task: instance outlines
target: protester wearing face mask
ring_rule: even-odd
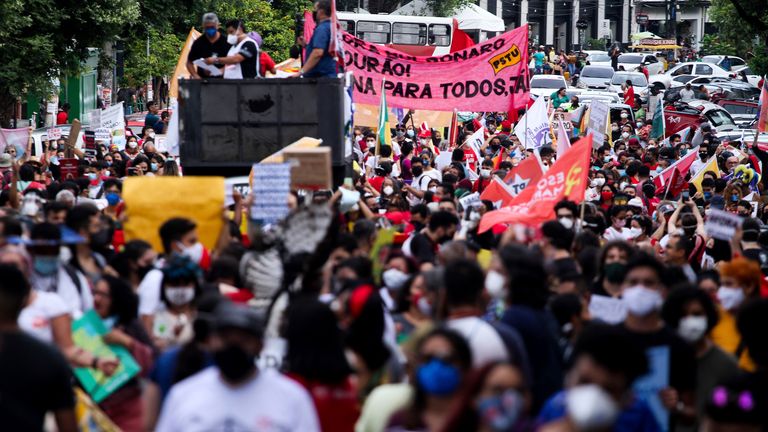
[[[40,223],[33,227],[30,234],[31,244],[27,247],[32,256],[33,270],[29,278],[33,289],[48,292],[56,292],[68,306],[74,319],[79,318],[83,312],[90,310],[93,306],[93,299],[88,282],[81,272],[66,263],[62,263],[59,256],[62,237],[59,227],[48,223]]]
[[[603,236],[606,241],[622,240],[628,241],[632,239],[630,230],[626,227],[627,213],[627,209],[625,206],[617,205],[613,205],[608,212],[608,218],[611,224],[606,230]]]
[[[395,298],[397,298],[401,289],[405,286],[412,274],[416,271],[416,267],[412,260],[402,254],[397,252],[392,252],[386,260],[385,268],[382,274],[382,287],[379,292],[388,310],[393,311],[397,308]]]
[[[716,294],[719,305],[719,322],[712,331],[712,339],[714,343],[725,351],[736,356],[739,360],[739,364],[744,370],[754,370],[754,364],[748,353],[742,346],[742,338],[737,329],[736,324],[739,311],[745,304],[760,297],[761,274],[759,265],[754,261],[744,258],[735,258],[728,262],[722,262],[719,267],[721,285]]]
[[[480,174],[480,178],[473,183],[472,189],[472,193],[476,192],[481,193],[492,183],[492,176],[494,163],[493,160],[485,159],[481,165]]]
[[[607,243],[603,248],[599,260],[598,277],[592,289],[593,296],[597,295],[610,297],[619,298],[621,294],[621,287],[626,271],[626,266],[628,262],[634,255],[636,251],[629,243],[620,240]],[[612,317],[604,316],[594,316],[596,318],[611,324],[616,324],[624,319],[625,316]]]
[[[169,257],[174,253],[186,256],[194,263],[206,270],[210,264],[210,259],[204,247],[198,240],[197,227],[192,220],[181,218],[174,218],[165,222],[159,229],[159,234],[162,241],[165,256]],[[148,332],[152,332],[154,314],[162,309],[161,300],[161,290],[164,278],[162,268],[166,265],[163,259],[156,263],[157,268],[150,270],[143,279],[138,288],[140,300],[139,310],[140,316]]]
[[[426,231],[415,235],[410,243],[410,247],[413,258],[417,260],[420,266],[426,264],[435,262],[439,246],[453,238],[459,221],[455,215],[445,211],[441,211],[432,215]]]
[[[652,431],[660,429],[648,404],[635,396],[631,384],[639,377],[646,373],[649,365],[645,354],[642,349],[628,340],[619,328],[602,325],[594,325],[586,328],[575,345],[572,365],[566,375],[566,390],[557,393],[549,399],[539,415],[538,423],[542,425],[538,430],[548,432],[568,430],[583,431],[622,431],[626,430]]]
[[[192,79],[211,78],[210,73],[202,68],[198,69],[193,63],[196,60],[212,57],[226,57],[231,45],[228,44],[225,37],[221,36],[218,28],[219,24],[219,18],[213,13],[206,13],[202,18],[202,24],[204,37],[200,37],[194,40],[186,60],[186,67]],[[223,69],[223,65],[217,65],[218,69]],[[220,79],[220,75],[215,77]]]
[[[83,238],[83,242],[70,246],[71,256],[69,264],[84,274],[92,285],[100,279],[107,264],[107,259],[103,254],[112,254],[111,247],[113,230],[103,219],[96,206],[88,203],[77,205],[69,211],[66,217],[66,226]]]
[[[679,288],[671,292],[662,308],[662,316],[666,324],[671,328],[676,330],[678,335],[695,349],[697,362],[696,411],[697,418],[701,419],[704,415],[704,409],[712,391],[717,385],[739,374],[738,364],[734,358],[713,343],[709,336],[718,321],[718,313],[712,300],[705,291],[694,288]]]
[[[227,42],[231,47],[225,57],[212,56],[205,59],[205,63],[209,65],[224,65],[224,79],[232,79],[255,78],[259,77],[259,48],[256,44],[248,35],[242,20],[237,19],[228,21],[226,25],[227,33]]]
[[[659,394],[662,404],[670,413],[669,424],[660,426],[673,429],[676,424],[689,424],[695,418],[694,393],[696,386],[696,371],[689,366],[695,364],[694,350],[662,322],[660,311],[668,291],[664,277],[666,270],[662,264],[652,256],[640,252],[627,264],[627,271],[622,286],[622,301],[627,311],[627,316],[622,327],[628,340],[643,350],[660,347],[669,352],[669,387],[661,390]]]
[[[163,277],[161,292],[162,309],[154,315],[152,334],[155,344],[163,349],[183,344],[192,339],[193,333],[192,325],[195,317],[194,301],[200,294],[200,278],[202,274],[199,266],[186,256],[180,255],[172,255],[165,263],[162,269]]]
[[[398,343],[401,344],[409,340],[414,332],[431,324],[433,319],[434,308],[431,306],[437,302],[437,293],[430,291],[424,274],[418,273],[407,281],[398,293],[397,306],[396,312],[393,316],[396,329],[396,338]]]
[[[255,364],[264,344],[264,327],[263,318],[245,306],[237,306],[225,303],[217,308],[215,315],[216,332],[211,343],[215,366],[206,369],[173,387],[164,404],[156,430],[162,432],[193,429],[201,425],[222,425],[227,424],[250,425],[268,425],[273,429],[315,432],[320,432],[319,422],[312,400],[306,390],[299,384],[272,368],[260,369]]]

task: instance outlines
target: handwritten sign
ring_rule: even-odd
[[[474,208],[480,207],[483,205],[478,192],[470,194],[459,199],[459,204],[460,202],[462,208],[466,210],[471,207],[476,207]]]
[[[713,208],[709,210],[705,224],[705,230],[709,236],[720,240],[731,241],[738,227],[740,227],[743,222],[742,218],[734,214],[721,210]]]
[[[57,140],[61,138],[62,136],[62,129],[57,127],[53,127],[48,129],[47,134],[47,139],[50,140]]]
[[[102,338],[108,331],[98,315],[94,310],[90,310],[72,324],[72,339],[76,346],[98,357],[105,358],[116,358],[120,361],[118,368],[111,376],[107,377],[99,370],[88,368],[75,368],[74,373],[88,394],[98,403],[102,401],[121,387],[139,373],[141,369],[131,355],[124,347],[116,345],[107,345]]]
[[[598,147],[602,146],[605,139],[605,134],[607,126],[608,115],[610,108],[608,105],[600,101],[593,101],[590,106],[589,119],[587,127],[587,131],[593,134],[593,146]]]
[[[250,216],[254,221],[265,224],[275,223],[287,216],[289,212],[288,203],[288,196],[291,184],[291,163],[261,163],[253,165],[253,179],[251,188],[253,196],[253,203]]]
[[[97,141],[101,141],[110,142],[112,137],[112,134],[110,130],[106,128],[98,128],[94,129],[94,139]]]

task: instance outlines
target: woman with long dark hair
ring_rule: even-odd
[[[312,298],[301,298],[293,300],[286,312],[287,320],[284,336],[288,345],[284,366],[287,375],[301,384],[311,395],[318,414],[322,431],[353,431],[359,412],[357,405],[357,394],[351,378],[352,370],[347,361],[344,350],[343,336],[334,314],[328,306]]]

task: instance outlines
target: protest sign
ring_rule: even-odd
[[[234,204],[234,200],[233,193],[235,190],[241,195],[244,200],[250,192],[250,180],[248,176],[241,176],[237,177],[225,178],[225,206],[229,207],[229,206]]]
[[[610,107],[605,103],[596,100],[591,103],[590,107],[589,120],[587,128],[587,132],[593,134],[593,145],[597,147],[602,146],[605,139],[605,135]]]
[[[369,258],[371,259],[373,266],[373,276],[377,284],[381,285],[381,275],[384,269],[384,264],[391,251],[391,247],[394,242],[396,231],[394,228],[384,228],[379,231],[376,240],[371,249]]]
[[[48,129],[47,134],[47,139],[50,140],[57,140],[61,138],[62,136],[62,132],[61,128],[55,127],[53,127]]]
[[[547,115],[547,104],[543,97],[539,97],[534,103],[526,112],[516,125],[514,133],[525,146],[528,149],[539,148],[548,143],[551,143],[550,134],[550,126],[549,119]]]
[[[480,192],[476,192],[465,196],[459,199],[460,207],[465,210],[471,207],[480,207],[483,205],[480,196]]]
[[[4,152],[8,146],[13,146],[16,150],[16,160],[21,159],[25,154],[29,140],[30,133],[28,128],[19,128],[17,129],[0,129],[0,152]]]
[[[76,346],[100,358],[118,358],[119,366],[111,376],[107,377],[99,370],[88,368],[75,368],[74,373],[86,391],[97,404],[102,401],[138,374],[141,369],[131,355],[124,347],[116,345],[107,345],[102,337],[109,332],[93,308],[72,324],[72,339]]]
[[[289,214],[288,198],[291,188],[291,163],[260,163],[254,165],[252,171],[252,182],[251,189],[253,197],[250,218],[258,223],[265,224],[276,223]]]
[[[316,148],[288,150],[283,153],[284,160],[291,162],[291,169],[290,173],[291,181],[291,187],[295,189],[307,189],[311,190],[330,189],[332,181],[331,160],[331,147],[316,147]]]
[[[92,128],[100,128],[101,126],[101,110],[99,109],[93,109],[95,110],[90,110],[88,114],[89,121],[88,125]]]
[[[523,26],[463,50],[441,56],[429,57],[415,57],[388,47],[368,42],[342,31],[342,37],[345,48],[344,57],[345,69],[354,73],[354,102],[377,105],[381,97],[380,92],[383,82],[389,106],[440,111],[452,111],[455,107],[468,111],[505,111],[524,107],[528,100],[528,26]]]
[[[127,177],[123,186],[123,198],[125,202],[127,218],[125,225],[126,241],[140,239],[149,242],[157,252],[163,250],[158,231],[161,225],[170,218],[181,217],[193,220],[196,224],[200,241],[210,250],[214,248],[221,232],[222,214],[224,207],[224,179],[220,177],[195,177],[191,176],[179,177],[139,177]]]
[[[599,320],[612,325],[621,323],[625,320],[627,311],[624,303],[619,299],[606,296],[598,295],[593,294],[590,298],[588,309],[592,318]]]
[[[84,153],[86,158],[96,158],[97,154],[95,138],[95,132],[86,130],[83,135]]]
[[[483,153],[481,149],[484,143],[484,130],[485,129],[481,128],[469,136],[465,142],[469,150],[471,150],[474,155],[474,161],[467,160],[471,165],[475,165],[479,161],[483,160]],[[476,167],[472,166],[472,170]]]
[[[63,158],[59,160],[59,164],[61,176],[62,180],[74,180],[78,178],[78,159],[74,158]]]
[[[646,350],[646,354],[648,358],[648,373],[638,378],[632,385],[635,395],[638,399],[647,403],[656,420],[661,431],[669,431],[669,412],[664,406],[661,400],[660,391],[669,388],[670,347],[665,345],[652,347]]]
[[[120,102],[101,111],[100,118],[100,128],[111,130],[112,139],[112,143],[117,145],[120,150],[123,150],[125,145],[125,124],[123,102]]]
[[[711,208],[708,211],[707,219],[705,225],[705,230],[710,237],[731,242],[737,229],[742,225],[743,219],[737,215],[718,209]]]
[[[58,110],[58,106],[56,102],[50,102],[46,104],[46,112],[50,114],[57,114]]]

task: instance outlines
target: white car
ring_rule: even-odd
[[[715,64],[722,67],[722,63],[726,55],[708,55],[701,58],[701,61],[708,63]],[[746,66],[746,62],[740,57],[728,56],[731,66],[731,70],[734,70],[738,67]]]
[[[644,62],[647,68],[650,75],[659,74],[663,72],[663,64],[658,60],[654,54],[650,53],[624,53],[619,56],[618,63],[619,68],[623,67],[625,71],[632,72],[637,71],[637,68]]]
[[[560,75],[535,75],[530,78],[530,93],[536,97],[543,96],[549,99],[549,96],[560,88],[567,88],[568,86],[564,77]]]
[[[676,65],[663,74],[653,75],[650,78],[651,85],[656,85],[667,89],[673,87],[672,82],[677,76],[691,75],[699,77],[715,77],[730,78],[736,75],[735,73],[726,71],[720,67],[712,63],[696,62],[687,62]]]
[[[611,59],[607,52],[601,51],[583,51],[587,54],[586,61],[592,66],[611,66]]]
[[[615,73],[612,67],[608,66],[604,66],[588,65],[589,66],[584,66],[579,76],[577,87],[583,89],[602,90],[607,89],[614,74]]]
[[[623,95],[623,91],[621,87],[627,80],[631,81],[634,88],[635,95],[643,97],[647,95],[649,83],[644,74],[639,72],[626,72],[618,71],[613,76],[608,91]]]
[[[761,76],[757,75],[752,71],[750,67],[746,66],[740,66],[732,69],[737,75],[737,79],[741,79],[741,72],[744,72],[748,82],[756,87],[759,87],[759,81],[761,80]]]
[[[594,101],[600,101],[608,104],[615,103],[623,103],[623,99],[619,97],[616,93],[604,91],[596,91],[588,90],[590,91],[585,91],[577,95],[580,104],[589,104]]]

